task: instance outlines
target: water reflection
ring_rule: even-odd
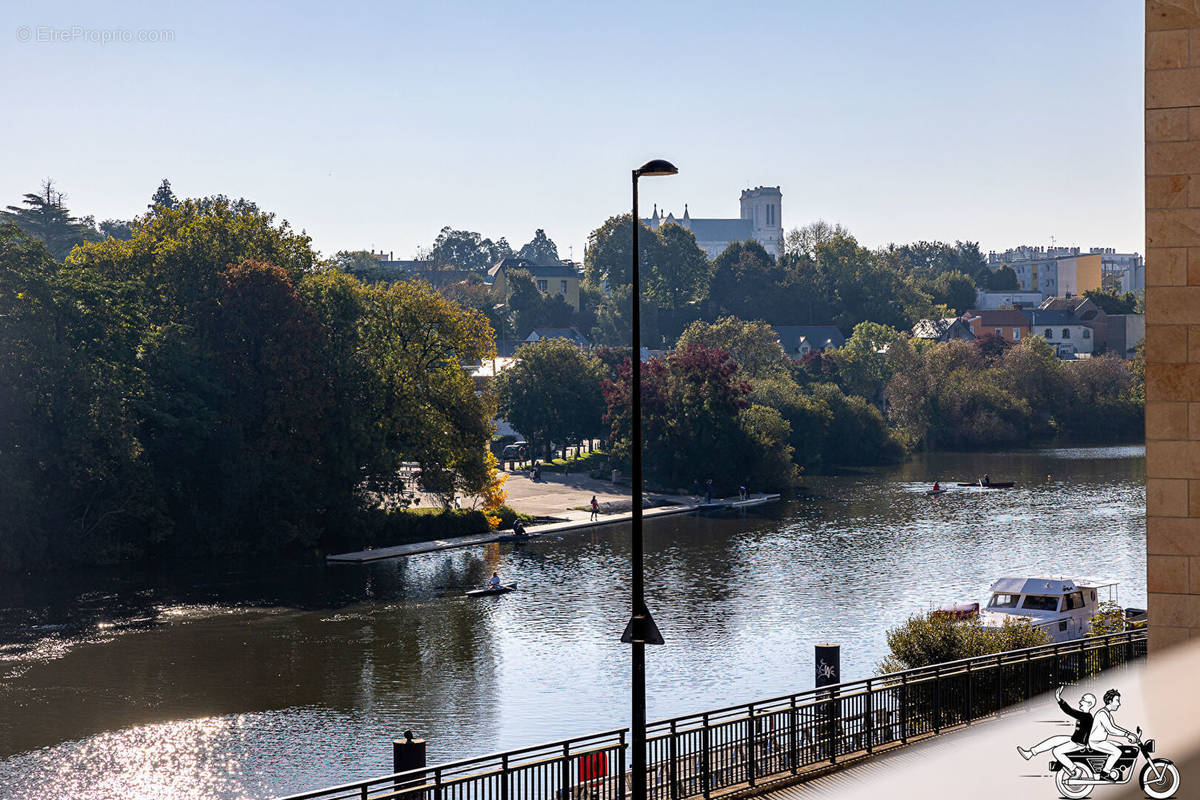
[[[616,640],[627,617],[628,532],[619,528],[530,544],[445,552],[361,567],[224,565],[219,569],[115,570],[2,582],[0,596],[0,797],[64,796],[102,800],[135,797],[229,798],[278,794],[387,771],[391,739],[410,726],[431,738],[431,757],[441,760],[622,725],[626,721],[628,653]],[[648,650],[650,715],[661,717],[807,688],[812,682],[812,644],[840,641],[846,677],[867,675],[884,655],[886,628],[933,604],[979,598],[993,579],[1003,573],[1105,574],[1121,580],[1123,601],[1144,603],[1144,462],[1141,449],[1105,448],[1011,454],[939,454],[888,469],[810,480],[810,489],[795,501],[751,518],[669,518],[651,522],[646,537],[649,603],[669,644]],[[957,489],[939,498],[923,495],[931,480],[969,480],[986,471],[996,480],[1017,480],[1015,490]],[[523,586],[517,594],[471,601],[461,590],[480,584],[494,568]]]

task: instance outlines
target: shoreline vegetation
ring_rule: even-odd
[[[0,571],[104,563],[272,554],[280,558],[453,536],[512,524],[496,456],[490,449],[497,414],[526,436],[536,459],[598,440],[605,446],[572,464],[604,478],[613,467],[628,475],[630,378],[628,337],[627,218],[613,218],[592,234],[579,309],[565,311],[513,273],[504,305],[482,291],[479,274],[507,245],[446,228],[434,249],[474,265],[467,279],[440,284],[368,274],[354,253],[322,259],[307,236],[249,202],[220,196],[179,202],[164,180],[148,214],[120,225],[73,218],[49,186],[0,219],[0,455]],[[916,267],[917,244],[872,253],[841,229],[818,225],[797,231],[778,263],[753,242],[737,243],[710,263],[688,233],[671,225],[647,235],[647,345],[663,346],[643,367],[645,466],[650,486],[687,493],[711,475],[717,495],[795,487],[809,471],[894,463],[915,451],[1011,447],[1052,440],[1129,441],[1143,427],[1144,359],[1107,356],[1065,363],[1038,337],[1013,345],[991,336],[970,343],[911,340],[899,332],[911,317],[973,301],[974,287],[1009,279],[984,267],[974,244],[926,246]],[[498,336],[551,322],[583,325],[601,345],[587,352],[558,337],[525,345],[514,365],[494,378],[473,379],[464,366],[493,360]],[[847,336],[844,347],[791,359],[771,328],[800,306],[787,296],[808,298],[806,322],[834,320]],[[419,489],[444,507],[438,514],[382,506],[378,498],[402,496],[413,463],[419,465]],[[529,257],[557,261],[557,250],[540,230]]]

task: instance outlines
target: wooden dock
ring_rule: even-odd
[[[327,555],[327,563],[362,563],[458,548],[489,544],[498,541],[501,536],[510,535],[512,531],[490,531],[485,533],[337,554]],[[643,509],[643,517],[647,519],[706,510],[739,510],[778,501],[780,494],[754,496],[745,500],[725,499],[715,500],[710,503],[686,503]],[[594,521],[590,517],[527,527],[531,540],[540,537],[630,522],[633,512],[625,513],[605,515]]]

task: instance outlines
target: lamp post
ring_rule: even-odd
[[[642,510],[643,497],[642,476],[640,321],[638,179],[644,176],[663,176],[677,174],[677,168],[666,160],[655,159],[632,171],[632,305],[631,316],[632,354],[631,359],[632,473],[633,493],[631,549],[632,573],[632,615],[620,641],[632,644],[631,681],[631,779],[632,800],[647,800],[645,649],[645,644],[663,644],[663,640],[645,604],[644,589]]]

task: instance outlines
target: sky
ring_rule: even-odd
[[[920,240],[977,241],[985,251],[1024,244],[1102,246],[1143,253],[1143,3],[1132,0],[1008,0],[1004,3],[898,0],[707,2],[323,2],[256,3],[211,0],[201,3],[7,3],[0,30],[0,89],[6,99],[0,134],[0,206],[13,203],[51,176],[74,212],[102,219],[140,215],[159,181],[168,177],[179,197],[221,194],[251,199],[311,235],[318,250],[379,249],[410,259],[447,225],[522,245],[543,227],[564,256],[581,260],[588,232],[630,207],[630,170],[653,157],[669,158],[680,170],[675,177],[642,179],[641,203],[699,217],[736,217],[742,188],[778,184],[786,230],[820,218],[843,224],[867,247]]]

